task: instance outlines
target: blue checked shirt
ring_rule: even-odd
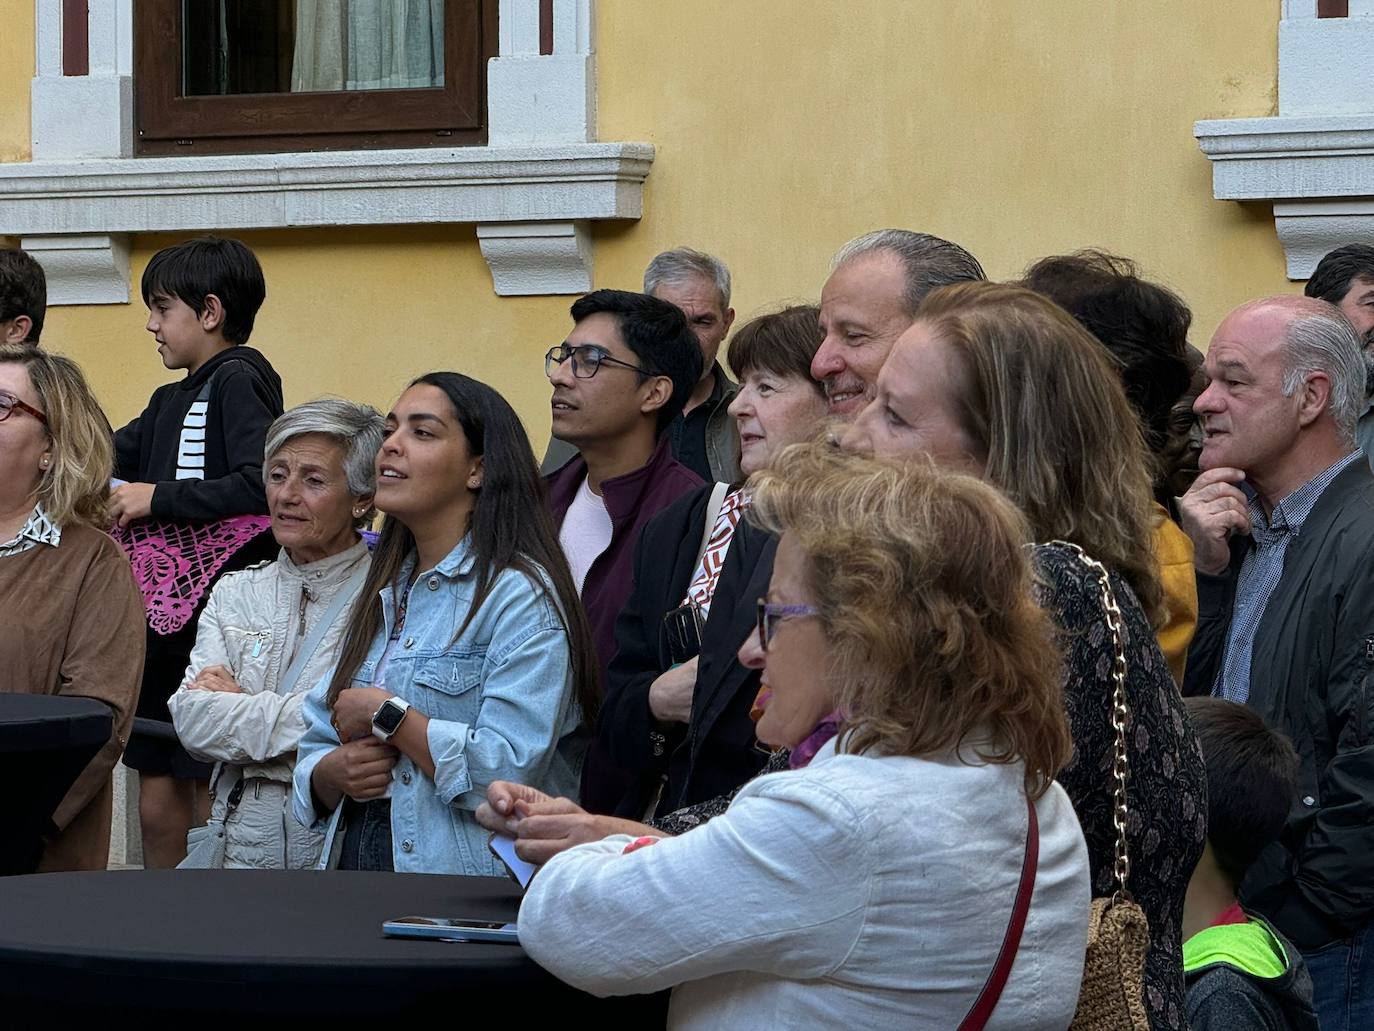
[[[1249,513],[1252,525],[1251,535],[1254,545],[1244,558],[1238,578],[1236,595],[1223,666],[1212,694],[1241,704],[1248,700],[1250,668],[1255,635],[1269,601],[1281,578],[1286,550],[1291,539],[1297,536],[1320,496],[1340,472],[1357,460],[1364,460],[1364,453],[1357,449],[1333,464],[1302,487],[1286,495],[1275,507],[1267,520],[1258,498],[1248,484],[1241,485],[1249,497]]]

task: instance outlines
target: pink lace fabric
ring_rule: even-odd
[[[197,605],[217,573],[238,550],[271,526],[268,516],[244,515],[204,524],[184,524],[148,519],[111,529],[111,535],[129,557],[134,577],[143,595],[149,626],[164,637],[182,629],[192,617]]]

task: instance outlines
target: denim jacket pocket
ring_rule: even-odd
[[[437,657],[419,660],[415,666],[414,682],[418,685],[449,695],[460,695],[478,686],[481,680],[483,661],[482,656],[445,655]]]

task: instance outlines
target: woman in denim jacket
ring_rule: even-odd
[[[305,700],[306,723],[294,776],[294,812],[307,827],[329,821],[321,865],[349,869],[493,875],[501,872],[473,815],[491,781],[507,779],[536,784],[549,793],[575,793],[594,703],[596,676],[589,631],[547,508],[529,442],[511,406],[489,386],[455,373],[433,373],[414,380],[387,417],[387,435],[377,458],[377,506],[386,516],[369,575],[349,620],[338,664]]]

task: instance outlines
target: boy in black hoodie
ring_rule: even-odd
[[[1185,898],[1183,959],[1187,991],[1187,1018],[1192,1031],[1317,1031],[1318,1023],[1312,1005],[1312,983],[1299,951],[1263,919],[1242,910],[1236,891],[1247,869],[1264,848],[1280,836],[1297,794],[1298,757],[1286,737],[1269,728],[1259,714],[1243,705],[1209,696],[1184,699],[1205,758],[1208,780],[1208,835],[1204,853],[1190,880]]]
[[[165,702],[184,678],[203,602],[217,575],[277,555],[265,518],[267,510],[261,467],[267,428],[284,411],[280,379],[264,355],[246,344],[266,292],[262,270],[252,251],[236,240],[203,237],[160,250],[150,261],[142,277],[142,296],[150,311],[146,328],[154,335],[164,366],[187,371],[184,380],[158,387],[142,414],[115,434],[115,476],[126,481],[111,493],[111,514],[121,529],[120,540],[130,553],[151,614],[144,674],[137,715],[167,724],[162,736],[136,733],[125,752],[125,764],[140,771],[140,806],[145,868],[174,866],[185,854],[187,832],[205,803],[210,767],[191,758],[174,739]],[[178,579],[164,574],[168,566],[187,568]],[[174,621],[159,617],[170,607],[180,614]]]

